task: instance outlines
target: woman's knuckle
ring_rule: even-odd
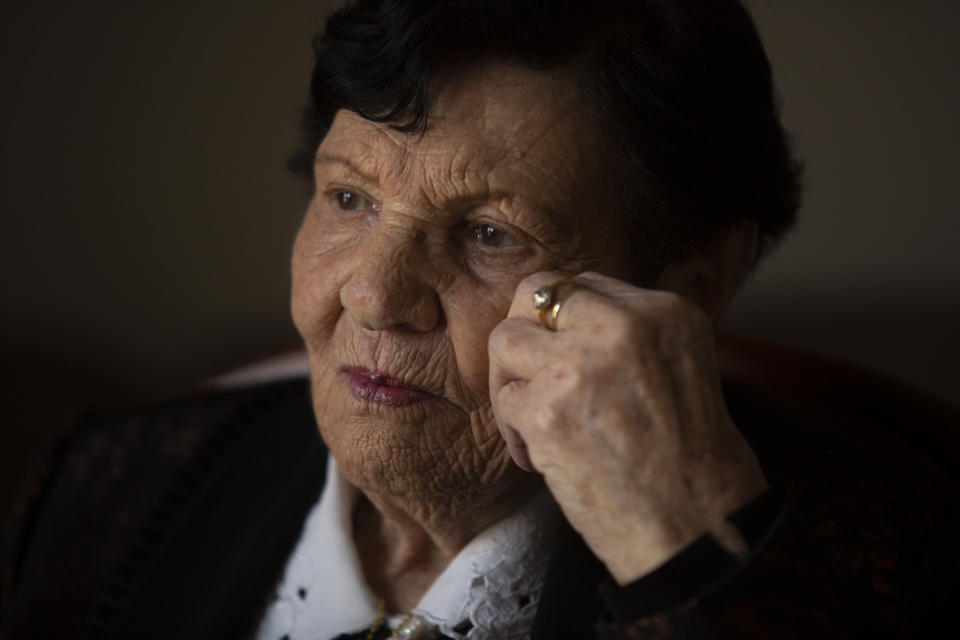
[[[652,325],[639,313],[620,311],[611,318],[611,340],[615,347],[623,347],[647,341],[652,336]]]
[[[521,345],[523,339],[519,332],[513,319],[508,318],[500,322],[490,333],[488,337],[488,349],[495,353],[502,354],[506,354],[511,352]]]
[[[534,428],[541,439],[553,439],[564,433],[568,422],[568,413],[561,402],[556,401],[546,403],[538,408],[536,412],[536,419],[534,422]]]
[[[498,354],[509,353],[509,346],[511,339],[511,332],[501,324],[496,326],[491,332],[488,337],[488,349],[491,353]]]

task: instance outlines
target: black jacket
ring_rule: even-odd
[[[326,450],[318,435],[305,380],[208,395],[134,413],[90,415],[63,440],[8,523],[3,544],[1,629],[5,638],[122,638],[230,639],[251,638],[299,535],[307,512],[319,497],[325,474]],[[747,561],[738,564],[705,537],[649,576],[619,589],[569,525],[561,530],[534,625],[533,638],[682,638],[889,637],[931,629],[947,616],[958,592],[956,476],[932,464],[921,452],[893,434],[880,432],[866,442],[862,433],[841,433],[827,425],[810,426],[750,393],[728,392],[728,405],[776,489],[732,517],[754,549]]]

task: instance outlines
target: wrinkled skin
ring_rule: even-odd
[[[724,522],[727,515],[764,491],[767,485],[754,455],[725,410],[714,359],[711,322],[701,309],[688,299],[670,292],[641,289],[594,272],[580,274],[575,281],[584,286],[566,297],[555,333],[544,330],[530,302],[533,292],[561,278],[563,274],[540,272],[521,283],[509,315],[490,335],[490,377],[495,415],[515,460],[525,468],[540,472],[566,516],[617,580],[624,584],[653,570],[703,533],[710,533],[732,553],[743,552],[743,543],[735,529]]]
[[[624,582],[644,574],[702,532],[713,531],[735,549],[736,540],[722,530],[721,517],[764,489],[763,475],[724,410],[712,358],[712,331],[706,314],[716,315],[743,276],[752,255],[755,231],[748,226],[725,236],[715,249],[667,270],[658,285],[693,297],[700,307],[681,296],[627,286],[622,219],[614,159],[609,156],[571,78],[489,63],[463,72],[444,86],[424,136],[399,133],[343,110],[338,113],[316,156],[316,192],[294,246],[292,312],[310,357],[314,406],[320,430],[346,478],[364,493],[354,515],[357,544],[368,582],[393,611],[411,608],[443,567],[475,534],[507,514],[544,481],[566,515],[616,577]],[[401,408],[357,399],[344,380],[344,366],[386,372],[433,395],[425,401]],[[561,332],[551,333],[539,326],[529,298],[533,287],[588,270],[608,274],[579,276],[595,291],[575,293],[562,313]]]

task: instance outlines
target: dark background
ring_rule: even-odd
[[[306,0],[121,2],[117,0],[84,3],[51,0],[41,3],[6,3],[0,11],[0,140],[3,267],[0,272],[0,356],[4,409],[0,431],[0,506],[51,435],[83,406],[137,403],[178,394],[217,372],[296,344],[287,304],[289,246],[310,192],[284,170],[285,157],[297,140],[296,122],[312,63],[309,41],[331,3]],[[894,377],[958,406],[960,343],[960,267],[958,202],[960,85],[960,4],[952,0],[803,0],[752,0],[751,5],[775,67],[788,127],[809,167],[801,227],[749,283],[730,311],[725,329],[828,354]]]

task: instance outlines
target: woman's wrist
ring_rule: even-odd
[[[779,526],[784,514],[784,506],[778,491],[768,490],[748,504],[730,515],[727,520],[738,531],[746,546],[746,553],[734,555],[730,553],[711,536],[704,534],[678,552],[666,562],[639,578],[626,583],[617,580],[616,575],[600,584],[599,593],[608,611],[616,622],[625,622],[656,614],[675,612],[685,609],[723,585],[760,551]]]

